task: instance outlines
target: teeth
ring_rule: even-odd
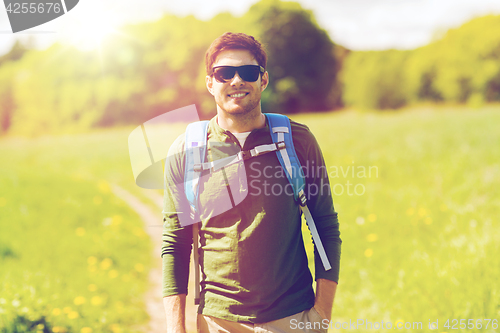
[[[245,93],[236,93],[238,94],[234,94],[230,95],[230,97],[235,98],[237,98],[242,97],[246,95]]]

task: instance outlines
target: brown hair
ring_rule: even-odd
[[[207,75],[211,73],[212,67],[218,55],[223,51],[230,50],[240,49],[249,51],[261,67],[266,68],[267,60],[267,55],[262,44],[253,37],[242,33],[235,33],[227,32],[214,40],[206,52],[205,57],[205,63]]]

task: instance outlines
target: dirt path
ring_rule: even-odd
[[[127,191],[117,185],[113,185],[112,188],[114,194],[123,200],[140,216],[144,223],[145,230],[150,236],[154,244],[153,253],[154,266],[150,272],[149,279],[151,287],[145,296],[145,302],[147,311],[150,317],[149,325],[143,329],[145,333],[160,333],[166,331],[166,322],[162,299],[162,286],[161,281],[162,277],[161,266],[161,259],[160,255],[161,251],[162,215],[161,216],[162,204],[162,196],[151,190],[145,190],[144,194],[159,208],[157,210],[153,210],[148,206],[143,203],[136,197]],[[196,333],[196,320],[197,306],[194,305],[193,294],[193,274],[190,274],[189,284],[188,288],[189,292],[186,302],[186,328],[188,333]],[[191,257],[191,263],[193,262]]]

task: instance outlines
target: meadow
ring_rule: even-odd
[[[500,228],[494,219],[500,215],[500,193],[497,188],[500,179],[499,146],[500,106],[487,106],[480,109],[468,109],[464,107],[421,107],[400,112],[365,112],[345,111],[332,113],[299,115],[291,117],[309,126],[320,144],[329,170],[335,208],[339,215],[343,243],[340,281],[333,312],[333,324],[360,320],[382,323],[422,323],[422,329],[412,328],[408,331],[428,331],[429,322],[439,322],[439,332],[454,331],[451,320],[473,320],[474,326],[466,331],[497,332],[491,320],[487,329],[485,319],[500,319],[499,244]],[[128,155],[127,138],[132,128],[115,128],[84,134],[30,138],[6,137],[0,140],[0,305],[0,332],[136,332],[147,320],[141,296],[147,289],[147,274],[151,264],[151,243],[138,216],[111,192],[110,185],[119,184],[147,202],[147,198],[134,183]],[[354,329],[348,329],[358,332],[374,331],[365,326]],[[306,246],[310,255],[313,247],[309,241]],[[304,238],[310,238],[305,226]],[[450,328],[443,327],[448,318]]]

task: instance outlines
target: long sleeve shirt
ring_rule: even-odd
[[[200,263],[202,268],[201,299],[198,313],[238,322],[260,323],[280,319],[310,308],[314,305],[314,292],[301,230],[301,211],[293,196],[293,191],[276,155],[272,152],[230,165],[220,170],[202,175],[199,186],[200,236]],[[185,138],[181,135],[171,146],[165,169],[166,186],[164,200],[164,224],[162,240],[163,274],[163,296],[187,293],[189,269],[189,259],[193,242],[192,225],[182,227],[179,216],[189,213],[189,205],[184,192]],[[306,179],[307,205],[313,217],[332,269],[325,272],[315,246],[315,279],[322,278],[338,282],[341,243],[337,214],[334,210],[326,167],[319,145],[307,126],[291,121],[293,142]],[[209,123],[207,153],[209,161],[233,155],[242,150],[249,150],[260,145],[273,143],[266,120],[266,127],[252,130],[242,148],[232,133],[221,128],[214,117]]]

